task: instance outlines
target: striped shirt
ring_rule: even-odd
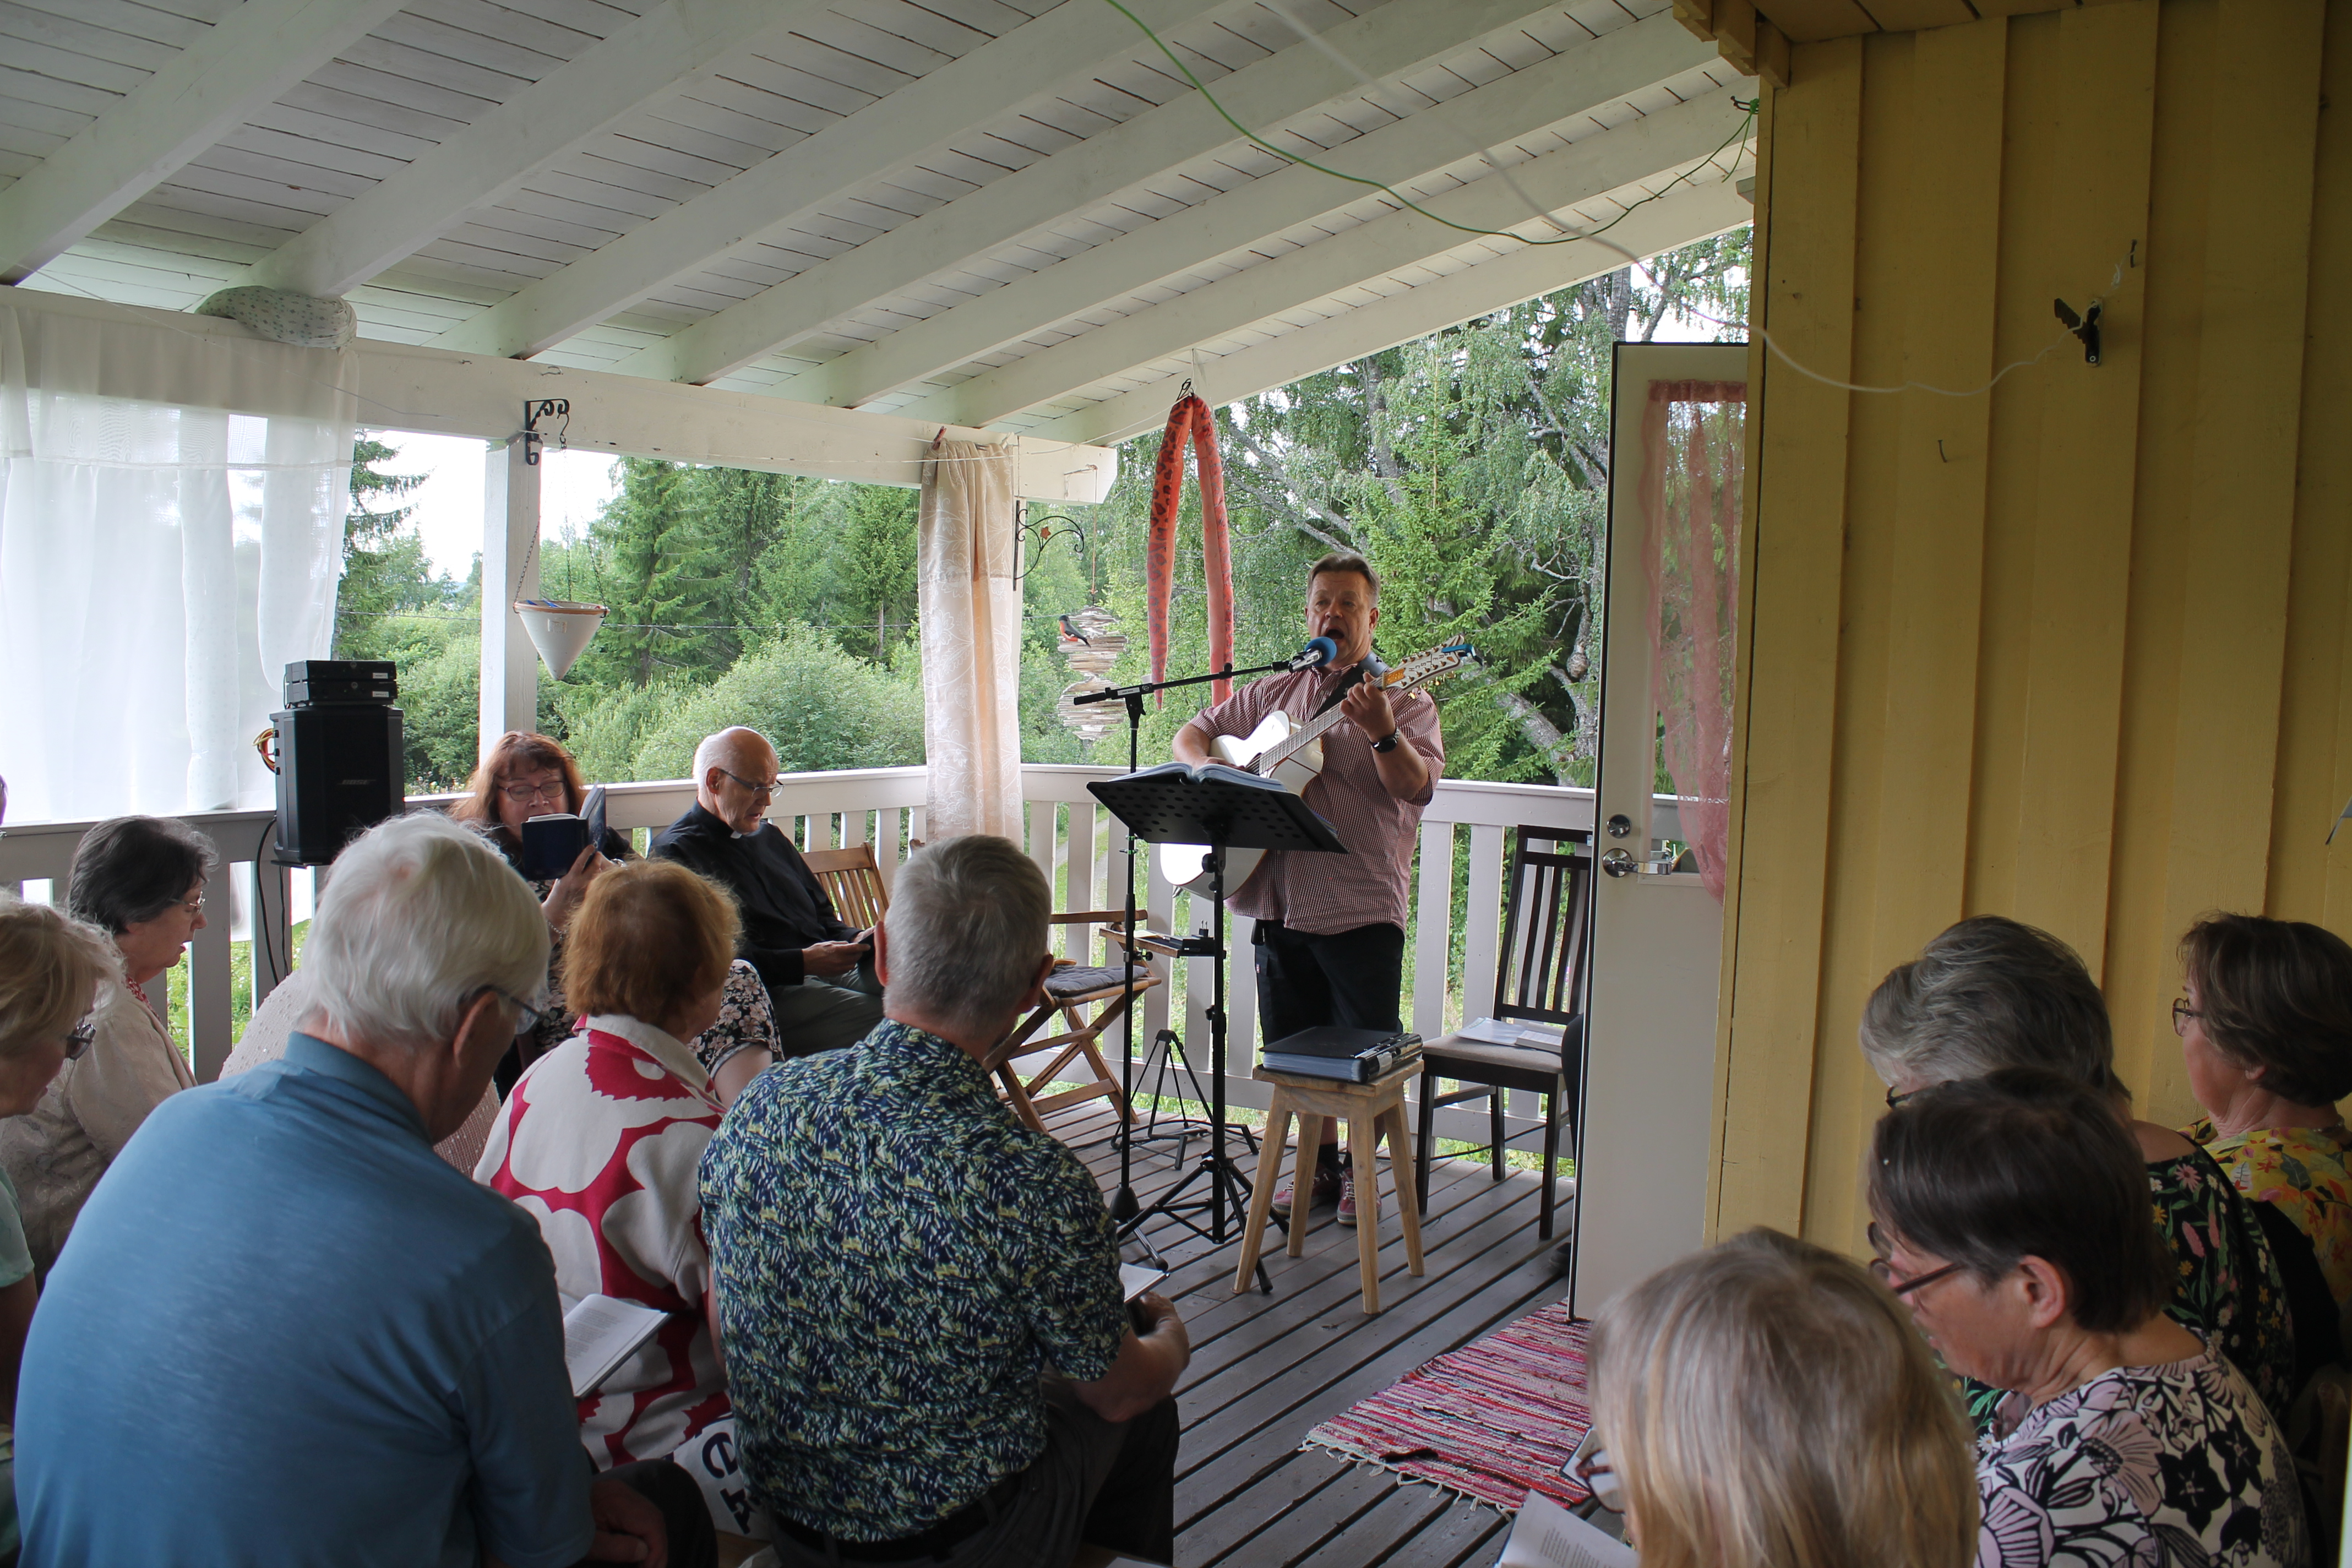
[[[1328,821],[1349,853],[1277,852],[1270,854],[1228,901],[1234,912],[1259,920],[1276,920],[1297,931],[1326,936],[1374,924],[1406,925],[1408,885],[1417,826],[1444,770],[1444,755],[1436,704],[1425,692],[1391,698],[1402,741],[1420,752],[1428,767],[1429,780],[1416,797],[1400,800],[1380,780],[1370,738],[1344,718],[1323,733],[1323,770],[1302,792],[1306,805]],[[1300,724],[1310,718],[1349,673],[1308,669],[1263,678],[1200,714],[1195,721],[1211,736],[1246,736],[1277,709]]]

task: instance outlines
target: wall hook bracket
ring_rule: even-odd
[[[2099,324],[2103,308],[2098,300],[2093,300],[2079,316],[2062,298],[2053,300],[2054,313],[2067,330],[2084,344],[2085,363],[2095,366],[2101,363],[2101,331]]]
[[[562,424],[557,430],[555,439],[559,449],[568,448],[568,428],[571,411],[568,398],[547,398],[543,399],[525,399],[523,405],[523,428],[521,435],[525,448],[524,458],[527,466],[539,466],[546,437],[537,428],[541,418],[560,419]]]

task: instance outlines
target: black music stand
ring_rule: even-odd
[[[1223,852],[1230,847],[1347,853],[1330,827],[1298,797],[1273,781],[1214,763],[1197,771],[1182,763],[1172,763],[1087,787],[1138,840],[1208,846],[1213,917],[1206,932],[1182,943],[1185,953],[1213,959],[1213,998],[1206,1011],[1212,1037],[1212,1107],[1209,1147],[1192,1171],[1166,1194],[1119,1226],[1122,1240],[1155,1215],[1164,1215],[1216,1245],[1224,1243],[1228,1195],[1237,1219],[1250,1184],[1225,1153],[1226,1108],[1224,1089],[1227,1046]],[[1207,1194],[1185,1201],[1183,1194],[1202,1178],[1208,1182]],[[1272,1294],[1271,1279],[1261,1261],[1257,1274],[1263,1290]],[[1210,1216],[1205,1229],[1193,1216],[1204,1208]]]

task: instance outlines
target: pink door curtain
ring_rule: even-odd
[[[1652,384],[1643,419],[1645,462],[1643,491],[1654,706],[1661,721],[1662,759],[1679,802],[1682,829],[1706,886],[1719,902],[1724,898],[1745,445],[1746,382],[1670,381]]]

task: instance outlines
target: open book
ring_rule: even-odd
[[[1496,1568],[1635,1568],[1637,1559],[1632,1548],[1570,1511],[1542,1492],[1531,1489],[1517,1515]]]
[[[656,1332],[670,1315],[654,1307],[593,1293],[580,1300],[564,1315],[565,1357],[575,1399],[591,1394]]]

